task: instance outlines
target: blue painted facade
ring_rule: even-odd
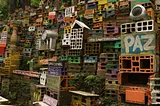
[[[150,32],[146,33],[141,33],[129,34],[121,35],[121,53],[124,54],[136,54],[147,53],[145,52],[155,54],[156,52],[155,47],[156,49],[156,36],[155,32]]]

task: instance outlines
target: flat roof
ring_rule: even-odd
[[[99,95],[86,92],[82,91],[68,91],[75,94],[78,94],[84,96],[99,96]]]
[[[44,85],[42,85],[38,84],[40,85],[35,85],[36,87],[41,88],[46,88],[46,86]]]
[[[48,70],[48,68],[40,68],[41,71]]]
[[[41,106],[49,106],[49,105],[41,101],[37,102],[33,102],[33,104],[39,104]]]

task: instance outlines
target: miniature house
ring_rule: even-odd
[[[62,41],[62,45],[65,44],[66,41],[66,45],[70,45],[70,48],[73,50],[77,49],[81,50],[83,45],[83,41],[86,41],[87,36],[86,36],[88,31],[90,28],[83,23],[77,20],[75,20],[71,27],[72,31],[73,32],[69,35],[70,34],[66,34],[65,33],[64,38]]]
[[[71,28],[71,24],[70,24],[64,27],[64,35],[62,41],[62,45],[65,46],[70,46],[70,40],[72,29]]]
[[[99,96],[100,95],[95,94],[87,93],[89,92],[77,91],[70,91],[72,94],[72,99],[71,106],[99,106],[98,100]]]
[[[43,101],[35,102],[33,102],[34,106],[57,106],[58,101],[49,96],[45,95],[44,94]]]
[[[82,49],[83,44],[83,40],[84,40],[88,37],[86,36],[87,34],[87,30],[90,29],[90,28],[83,23],[77,20],[76,19],[71,27],[72,29],[71,39],[70,37],[71,41],[71,49]]]
[[[34,97],[33,100],[34,101],[39,101],[43,100],[43,96],[44,96],[46,89],[45,91],[46,87],[43,85],[35,85],[35,87],[34,96],[32,97]]]
[[[58,36],[57,32],[48,30],[45,30],[43,34],[42,35],[42,40],[39,40],[39,49],[42,50],[46,50],[55,51],[56,44],[56,40]]]

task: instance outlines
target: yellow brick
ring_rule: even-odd
[[[109,1],[107,0],[98,0],[98,5],[105,4]]]
[[[115,10],[115,5],[111,3],[107,3],[107,6],[106,10],[108,11]]]
[[[98,5],[98,10],[101,11],[108,9],[107,8],[107,4],[100,4],[102,5]]]
[[[157,23],[160,23],[160,14],[158,14],[157,17]]]
[[[73,32],[72,31],[71,26],[73,25],[71,24],[65,27],[64,28],[64,32],[65,34]]]
[[[102,22],[103,21],[103,17],[101,16],[99,17],[94,17],[93,19],[93,23]]]

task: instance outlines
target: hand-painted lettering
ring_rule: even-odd
[[[131,35],[127,36],[124,38],[124,41],[126,53],[129,53],[129,47],[131,47],[134,43],[134,37]]]
[[[130,35],[124,36],[122,41],[123,42],[121,43],[124,43],[124,47],[123,48],[123,44],[122,44],[122,53],[135,53],[146,52],[150,51],[154,52],[155,50],[155,45],[156,47],[155,42],[155,34],[142,34],[140,35]]]
[[[154,37],[150,35],[145,35],[147,36],[142,36],[142,39],[148,39],[144,45],[144,50],[148,50],[155,49],[155,45],[152,45],[152,43],[154,39]]]
[[[138,48],[141,50],[139,51],[143,51],[143,49],[140,38],[138,37],[140,36],[136,36],[135,42],[133,47],[133,51],[134,51]]]

